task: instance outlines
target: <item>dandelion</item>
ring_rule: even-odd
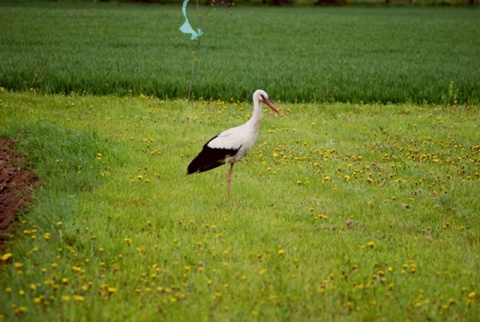
[[[130,238],[124,238],[124,242],[129,246],[131,245],[132,241],[132,239]]]
[[[415,273],[417,268],[416,264],[411,264],[410,269],[410,273],[413,274]]]
[[[283,249],[281,249],[277,251],[277,254],[280,255],[284,255],[285,254],[285,250]]]
[[[371,248],[375,247],[374,246],[374,242],[372,241],[368,242],[367,245]]]
[[[14,313],[18,315],[27,312],[27,308],[26,306],[23,306],[19,307],[15,307],[14,309]]]
[[[6,261],[12,257],[12,254],[11,253],[7,253],[3,255],[2,255],[1,259],[2,261]]]

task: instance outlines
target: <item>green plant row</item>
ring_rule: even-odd
[[[440,5],[444,6],[467,5],[478,5],[477,0],[200,0],[198,4],[210,4],[214,3],[218,5],[278,5],[301,6],[324,5],[421,5]],[[182,4],[184,0],[103,0],[103,2],[126,3],[162,4]],[[66,3],[71,2],[92,2],[92,0],[57,0],[57,2],[62,2]],[[45,0],[36,0],[39,1],[47,1]]]
[[[192,91],[193,98],[249,100],[254,89],[263,88],[283,101],[333,102],[353,102],[475,103],[480,101],[480,63],[478,59],[480,32],[478,25],[480,11],[466,8],[266,8],[244,7],[216,8],[201,7],[198,17],[194,6],[189,6],[188,13],[192,27],[203,29],[199,54],[195,54],[198,43],[178,30],[184,21],[180,6],[150,6],[111,4],[84,4],[32,3],[0,4],[0,26],[3,31],[0,36],[0,85],[9,90],[22,91],[33,89],[46,93],[78,93],[128,95],[141,93],[162,98],[186,98],[194,64]]]

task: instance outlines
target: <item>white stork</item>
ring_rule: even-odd
[[[197,156],[189,165],[187,170],[187,174],[191,174],[197,172],[202,172],[210,170],[220,166],[226,163],[230,163],[230,168],[227,179],[228,184],[227,193],[228,200],[230,197],[230,185],[234,164],[239,161],[245,156],[256,141],[260,126],[262,111],[261,104],[262,102],[269,106],[275,113],[279,114],[279,110],[271,103],[266,92],[262,90],[256,90],[253,95],[253,101],[254,103],[252,116],[245,124],[226,130],[211,139],[204,145],[202,150]]]

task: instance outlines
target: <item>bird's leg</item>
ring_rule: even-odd
[[[230,199],[230,188],[231,178],[233,170],[234,163],[231,163],[230,168],[227,179],[228,184],[227,191],[227,195],[229,201]]]

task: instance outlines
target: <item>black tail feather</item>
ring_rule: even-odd
[[[197,172],[202,172],[210,170],[225,164],[225,160],[228,156],[232,156],[236,154],[239,149],[213,149],[205,145],[202,150],[198,155],[188,166],[187,170],[187,174],[191,174]]]

